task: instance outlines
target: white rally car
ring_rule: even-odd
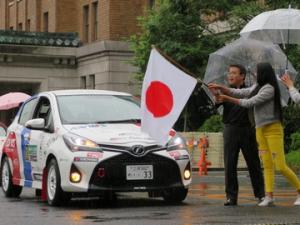
[[[117,92],[94,90],[64,90],[58,91],[44,92],[29,99],[23,104],[13,122],[9,127],[6,141],[0,153],[1,165],[1,182],[3,191],[7,197],[15,197],[20,195],[23,187],[30,187],[41,191],[42,199],[47,200],[50,205],[60,205],[74,196],[101,195],[116,192],[143,191],[148,193],[152,196],[161,196],[168,202],[179,202],[184,200],[188,191],[188,187],[191,182],[191,170],[190,159],[184,140],[174,131],[170,132],[170,140],[166,146],[160,146],[151,138],[140,130],[140,107],[130,94]]]

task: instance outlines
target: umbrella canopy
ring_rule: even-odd
[[[18,107],[20,103],[25,101],[31,97],[31,96],[21,92],[13,92],[0,96],[0,110],[7,110],[13,108]]]
[[[216,83],[227,84],[227,79],[228,67],[232,64],[239,64],[244,65],[247,71],[246,78],[246,85],[252,85],[255,81],[256,67],[257,63],[264,62],[269,62],[274,69],[279,81],[279,85],[283,102],[285,104],[287,103],[289,98],[289,94],[286,88],[282,83],[279,78],[285,72],[286,62],[286,56],[280,48],[279,46],[269,42],[265,42],[257,40],[244,38],[242,37],[222,48],[211,54],[210,54],[204,78],[204,83],[209,83],[213,82]],[[297,73],[293,66],[288,61],[288,68],[290,76],[294,80],[297,74]]]
[[[300,44],[300,10],[290,8],[288,9],[280,9],[264,12],[258,15],[248,22],[245,27],[241,30],[240,35],[245,37],[252,38],[265,41],[270,41],[277,44]]]

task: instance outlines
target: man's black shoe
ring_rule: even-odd
[[[227,200],[224,204],[224,206],[236,206],[237,204],[237,200],[231,199],[227,199]]]

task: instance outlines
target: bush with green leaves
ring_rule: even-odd
[[[290,136],[290,140],[289,151],[286,155],[286,158],[287,164],[293,167],[299,167],[300,165],[300,131],[293,133]]]
[[[204,122],[204,124],[200,127],[199,131],[204,132],[222,132],[224,128],[224,126],[222,120],[222,116],[217,114],[212,116]]]
[[[294,151],[299,150],[300,152],[300,132],[296,132],[292,134],[291,133],[291,138],[290,151]]]
[[[300,108],[299,106],[294,104],[290,104],[289,106],[284,108],[283,112],[284,136],[284,143],[285,151],[286,153],[293,149],[294,151],[297,148],[291,146],[292,142],[292,135],[295,134],[293,146],[296,146],[296,138],[297,134],[296,133],[300,132],[300,122],[299,124],[300,116]],[[300,150],[300,148],[297,149]]]
[[[292,151],[287,154],[286,155],[286,161],[289,166],[295,167],[299,167],[300,165],[300,150],[296,150],[298,151]]]

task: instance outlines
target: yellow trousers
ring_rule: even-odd
[[[294,172],[288,167],[285,160],[284,149],[284,137],[283,128],[280,122],[275,122],[256,129],[256,138],[258,143],[258,147],[263,164],[264,170],[265,192],[273,192],[274,188],[274,177],[275,169],[281,173],[296,189],[296,190],[300,190],[300,182],[298,178]]]

